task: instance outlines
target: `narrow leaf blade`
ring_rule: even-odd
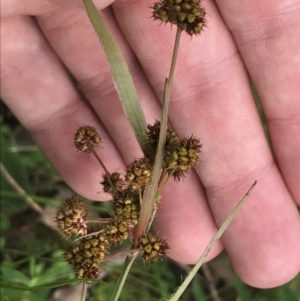
[[[106,55],[116,89],[122,104],[125,113],[133,129],[137,139],[142,149],[144,148],[145,136],[144,134],[147,127],[145,119],[132,78],[127,65],[119,48],[102,18],[92,0],[83,0],[87,13],[100,41]]]
[[[232,211],[223,223],[220,228],[214,236],[213,238],[206,248],[196,264],[177,290],[171,297],[168,301],[178,301],[180,297],[193,279],[196,274],[204,262],[204,261],[206,257],[217,241],[222,235],[227,228],[234,217],[241,208],[250,194],[254,188],[257,182],[255,181],[247,192],[244,196]]]

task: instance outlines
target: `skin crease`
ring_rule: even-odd
[[[281,285],[294,277],[300,271],[300,220],[296,205],[300,203],[300,108],[299,104],[300,50],[299,2],[295,0],[267,1],[249,0],[206,0],[203,5],[207,11],[208,25],[200,36],[191,38],[183,32],[176,68],[170,106],[170,121],[181,136],[194,134],[203,144],[201,159],[196,168],[182,183],[170,182],[165,189],[155,223],[155,229],[171,243],[170,257],[185,263],[195,263],[218,227],[254,181],[258,181],[257,186],[218,244],[210,254],[208,259],[215,257],[224,246],[238,275],[250,285],[265,288]],[[41,1],[3,0],[1,4],[1,97],[32,135],[51,163],[74,190],[87,198],[105,200],[108,196],[100,193],[101,170],[92,156],[77,154],[72,144],[73,134],[81,124],[94,125],[105,139],[98,152],[110,171],[121,170],[134,158],[139,157],[141,153],[120,106],[104,55],[80,1]],[[150,19],[152,1],[125,1],[117,1],[102,13],[121,48],[134,79],[147,121],[151,123],[159,117],[164,81],[169,69],[176,28]],[[272,145],[277,160],[273,158],[260,123],[249,85],[249,75],[257,88],[266,114]],[[89,101],[85,101],[75,88],[67,73],[66,68],[74,75]],[[107,7],[113,1],[94,1],[99,9]],[[27,15],[36,15],[35,20]]]

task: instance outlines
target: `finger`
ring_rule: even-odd
[[[35,15],[33,16],[45,14],[60,9],[72,9],[75,7],[83,7],[82,0],[66,0],[62,1],[58,0],[29,0],[25,1],[21,0],[1,0],[1,17],[6,17],[12,15]],[[103,9],[111,4],[115,0],[96,0],[92,1],[100,8],[98,9]]]
[[[88,99],[115,141],[126,162],[132,161],[133,157],[141,154],[131,131],[128,127],[128,123],[121,107],[111,79],[104,54],[101,50],[93,30],[84,12],[77,11],[76,14],[70,12],[72,18],[68,15],[55,14],[39,18],[39,23],[53,47],[76,78]],[[205,200],[205,196],[195,175],[186,179],[183,184],[170,186],[174,194],[184,196],[184,191],[189,190],[189,196],[185,195],[185,201],[186,208],[190,208],[185,215],[180,215],[178,209],[174,204],[174,196],[164,197],[158,215],[157,222],[168,225],[161,234],[166,237],[172,247],[169,254],[186,262],[194,262],[205,248],[215,231],[215,226]],[[160,109],[155,95],[126,41],[108,13],[101,12],[113,33],[125,56],[136,86],[146,118],[150,124],[154,119],[160,117]],[[181,233],[182,224],[180,222],[184,217],[194,221],[194,230],[201,229],[202,235],[200,240],[194,240],[195,230],[184,235],[194,243],[192,249],[187,245],[182,244],[178,237]],[[210,255],[214,256],[222,250],[220,241]],[[174,218],[179,221],[174,223]],[[201,220],[198,216],[204,216]],[[168,208],[168,213],[164,208]]]
[[[192,128],[195,135],[201,137],[203,144],[202,162],[197,165],[197,170],[205,187],[212,211],[218,224],[222,222],[254,181],[258,179],[258,185],[241,212],[237,216],[224,235],[223,241],[238,274],[251,285],[262,287],[276,286],[291,279],[299,270],[299,253],[300,249],[299,234],[300,226],[298,212],[274,162],[267,144],[253,99],[247,74],[229,33],[225,27],[213,2],[205,2],[209,17],[209,26],[201,36],[192,39],[183,34],[176,68],[170,106],[170,118],[180,134],[190,135]],[[123,31],[156,92],[161,99],[164,79],[168,72],[175,32],[168,31],[168,26],[160,26],[149,19],[151,2],[140,2],[124,5],[117,2],[114,6],[114,12]],[[180,230],[187,234],[194,227],[191,223]],[[181,234],[181,244],[188,244],[188,240]]]
[[[259,1],[217,1],[219,7],[242,55],[251,77],[255,83],[262,101],[268,124],[272,144],[281,173],[290,192],[296,202],[300,203],[300,135],[300,107],[299,102],[300,88],[299,84],[300,72],[300,33],[299,20],[300,6],[298,1],[286,0],[279,3],[270,0],[263,3]]]
[[[60,11],[44,16],[38,18],[38,21],[49,41],[59,56],[67,67],[75,77],[88,100],[106,127],[109,133],[114,139],[126,162],[130,162],[133,158],[142,156],[141,150],[125,115],[120,101],[114,85],[104,51],[102,49],[86,13],[83,9],[74,9],[76,10],[62,12]],[[152,90],[142,72],[132,52],[123,38],[114,22],[114,16],[107,10],[102,12],[103,15],[108,22],[119,44],[123,45],[122,50],[129,66],[130,71],[136,84],[138,94],[142,95],[141,100],[141,104],[146,117],[147,122],[152,123],[159,115],[160,107]]]
[[[94,157],[78,153],[73,144],[73,135],[79,126],[87,124],[96,126],[106,145],[98,150],[100,155],[111,171],[124,166],[123,161],[105,129],[89,105],[82,98],[73,85],[65,69],[52,50],[32,19],[18,16],[1,19],[2,32],[1,67],[1,95],[3,99],[21,122],[31,133],[41,149],[56,169],[67,182],[71,186],[79,193],[91,199],[108,199],[107,195],[97,193],[102,190],[99,184],[101,180],[101,169]]]

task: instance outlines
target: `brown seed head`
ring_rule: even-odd
[[[162,256],[166,254],[166,249],[170,249],[170,245],[166,242],[166,240],[161,239],[156,236],[150,234],[146,236],[142,236],[140,239],[140,247],[142,251],[142,256],[145,263],[158,260],[163,257]]]
[[[139,216],[140,208],[139,194],[133,191],[128,190],[120,195],[119,197],[114,199],[114,214],[118,219],[118,220],[126,222],[127,226],[129,229],[133,228],[137,225]]]
[[[146,143],[145,147],[146,151],[145,154],[150,160],[153,163],[155,156],[159,138],[160,128],[160,122],[158,121],[154,121],[156,122],[152,125],[148,125],[148,131],[146,134]],[[180,141],[178,136],[174,129],[170,126],[167,127],[167,128],[165,148],[165,153],[172,152],[177,149],[179,145],[179,141]]]
[[[88,229],[88,236],[81,239],[79,244],[74,244],[70,246],[68,251],[64,255],[64,259],[72,266],[74,273],[77,278],[87,278],[98,279],[100,273],[101,265],[109,251],[111,244],[107,237],[105,232],[100,225],[97,225]],[[96,235],[90,235],[94,233]]]
[[[155,3],[153,7],[153,18],[158,19],[164,22],[170,23],[178,26],[178,28],[187,32],[190,36],[200,34],[206,24],[205,16],[206,14],[205,10],[200,6],[200,0],[161,0]]]
[[[74,139],[74,143],[79,152],[84,152],[89,153],[93,150],[92,149],[98,146],[99,146],[100,142],[101,142],[101,138],[100,136],[94,127],[90,126],[83,126],[79,128],[75,134]]]
[[[151,175],[152,167],[149,160],[146,158],[141,158],[143,159],[136,160],[127,166],[127,171],[125,176],[126,182],[127,180],[129,184],[129,188],[134,191],[144,187],[146,185],[148,185],[151,181]]]
[[[122,192],[123,191],[125,186],[126,186],[126,182],[125,181],[120,174],[121,173],[115,172],[113,172],[110,176],[112,182],[115,188],[118,192]],[[107,193],[113,194],[113,190],[109,183],[108,179],[106,174],[103,175],[103,180],[101,183],[103,187],[103,191]]]
[[[116,244],[121,243],[129,237],[130,229],[130,228],[127,221],[122,219],[123,218],[114,217],[109,224],[107,224],[105,228],[105,232],[109,241],[113,244]]]
[[[199,157],[201,150],[201,145],[199,140],[192,136],[189,138],[185,138],[181,139],[179,147],[173,152],[169,152],[166,156],[166,167],[170,172],[174,171],[173,176],[176,180],[180,180],[188,172],[193,168],[199,159]]]
[[[65,200],[65,201],[58,211],[57,210],[56,219],[58,228],[66,234],[71,236],[71,234],[84,236],[87,232],[86,220],[88,211],[84,205],[83,201],[79,199],[76,195],[73,195]]]

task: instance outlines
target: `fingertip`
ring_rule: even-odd
[[[274,260],[267,263],[265,262],[263,266],[261,266],[249,263],[250,268],[244,268],[240,267],[237,263],[233,261],[233,266],[235,271],[240,278],[247,284],[254,287],[264,289],[272,288],[280,286],[292,280],[300,271],[300,266],[299,253],[291,255],[289,251],[286,256],[282,256],[281,258],[275,258]]]
[[[240,228],[237,232],[243,233],[242,240],[234,242],[235,238],[228,241],[229,237],[225,235],[224,244],[232,263],[234,269],[238,276],[246,283],[251,286],[259,288],[273,288],[285,284],[294,278],[300,272],[300,242],[299,237],[300,229],[299,216],[295,207],[291,207],[285,206],[285,212],[276,210],[268,216],[265,213],[265,226],[260,228],[259,223],[250,227],[235,224]],[[256,231],[258,226],[261,231]],[[235,230],[236,236],[239,236]]]

